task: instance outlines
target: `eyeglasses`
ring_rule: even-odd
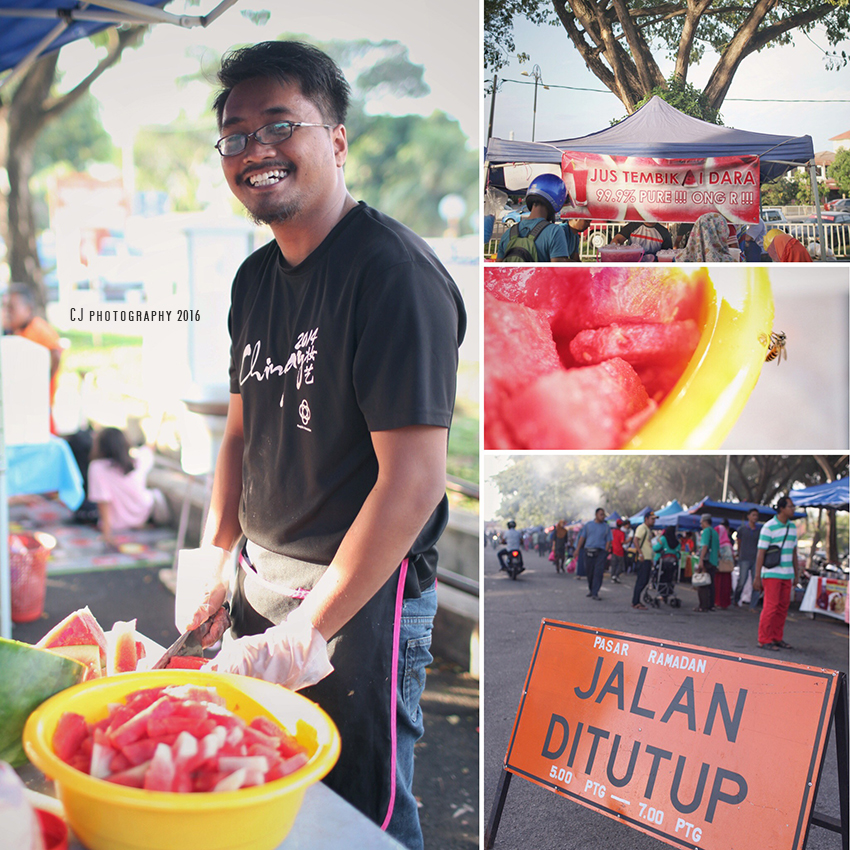
[[[333,125],[305,122],[277,122],[263,126],[252,133],[237,133],[220,138],[214,147],[225,157],[237,155],[245,150],[251,137],[261,144],[270,146],[275,145],[290,138],[295,128],[300,127],[321,127],[330,129]]]

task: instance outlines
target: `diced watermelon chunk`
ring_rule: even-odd
[[[164,744],[158,744],[148,770],[145,775],[143,787],[148,790],[157,791],[171,791],[174,784],[175,774],[175,767],[170,746]]]
[[[143,788],[145,776],[150,766],[150,761],[145,762],[119,773],[114,773],[107,777],[107,781],[130,787]]]
[[[168,663],[166,669],[191,669],[198,670],[207,663],[207,659],[202,657],[188,656],[173,656]]]
[[[665,363],[677,367],[681,373],[698,344],[700,331],[693,319],[662,324],[623,324],[613,323],[601,328],[581,331],[570,342],[570,351],[576,362],[582,365],[592,365],[618,357],[635,366],[654,363]]]
[[[173,713],[174,706],[172,701],[163,696],[116,729],[109,733],[111,741],[115,747],[120,748],[127,744],[132,743],[144,737],[147,733],[149,721],[154,718],[158,719]]]
[[[622,359],[613,359],[599,365],[560,371],[543,376],[517,397],[515,404],[517,411],[527,412],[510,423],[517,448],[536,449],[612,449],[620,447],[628,438],[628,420],[649,405],[649,398],[634,369]],[[527,415],[528,411],[539,411],[540,415]]]
[[[485,447],[492,448],[499,437],[490,433],[490,426],[501,421],[509,412],[512,396],[538,377],[561,368],[561,364],[547,317],[543,314],[520,305],[503,302],[486,293],[484,307],[487,320],[485,324],[484,359]]]
[[[82,743],[90,734],[84,716],[71,712],[65,712],[60,718],[55,729],[52,743],[54,751],[59,758],[66,762],[79,750]]]

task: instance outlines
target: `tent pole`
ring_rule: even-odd
[[[827,249],[819,199],[819,193],[816,174],[816,163],[812,159],[808,164],[809,168],[813,197],[816,209],[817,227],[818,237],[821,248],[819,260],[825,262]]]
[[[12,635],[11,604],[11,583],[8,539],[9,535],[8,524],[7,469],[6,460],[4,406],[2,387],[2,354],[0,354],[0,637],[11,639]]]

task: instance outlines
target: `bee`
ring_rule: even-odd
[[[776,359],[778,364],[783,359],[787,359],[786,340],[786,336],[784,332],[770,332],[769,349],[765,358],[765,362],[770,362]]]

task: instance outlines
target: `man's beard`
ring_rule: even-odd
[[[289,221],[296,217],[301,210],[301,205],[296,201],[291,201],[280,205],[273,209],[253,211],[246,208],[250,218],[255,225],[270,225],[281,224]]]

